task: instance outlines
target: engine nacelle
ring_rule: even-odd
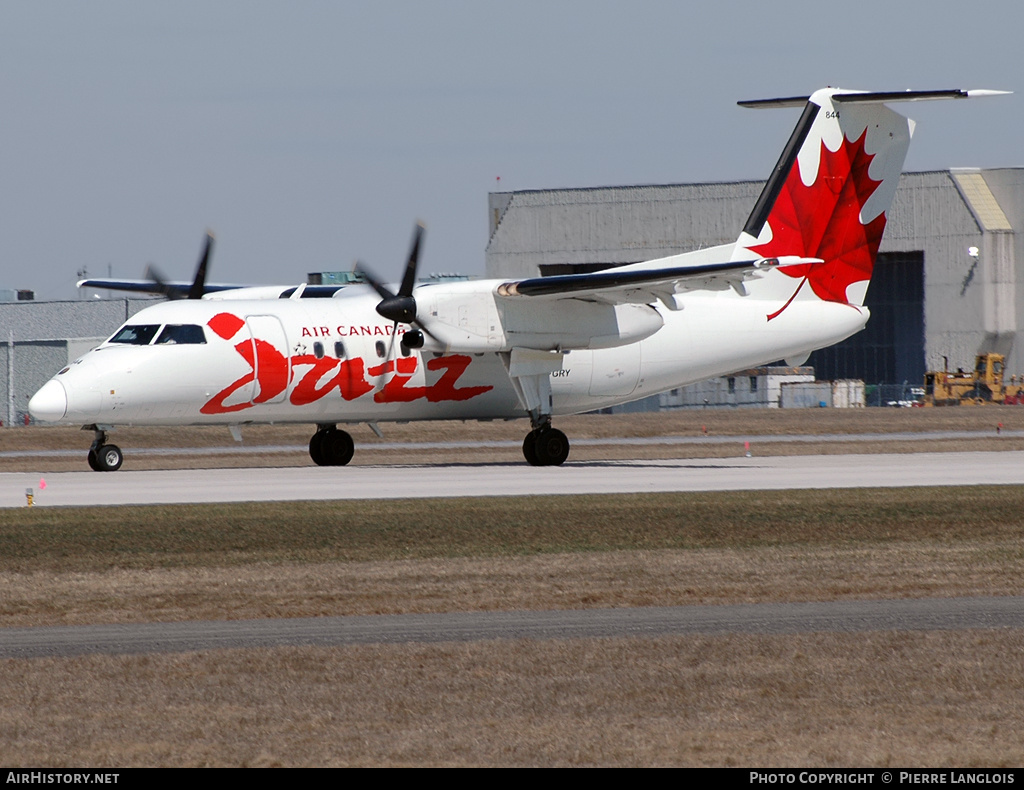
[[[571,298],[556,299],[523,297],[505,298],[492,293],[490,300],[481,298],[478,283],[445,283],[418,289],[416,295],[420,318],[428,330],[450,350],[471,353],[504,351],[516,348],[547,350],[602,349],[632,344],[655,334],[665,324],[661,315],[653,306],[631,304],[617,305]],[[467,298],[471,290],[476,298]],[[427,348],[434,344],[428,338]]]

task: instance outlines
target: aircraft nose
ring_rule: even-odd
[[[30,399],[28,406],[30,414],[36,419],[47,422],[57,422],[66,415],[68,403],[66,391],[60,381],[50,380]]]

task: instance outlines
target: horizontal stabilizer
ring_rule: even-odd
[[[755,109],[802,107],[806,104],[810,97],[808,94],[803,96],[785,97],[766,99],[738,101],[738,106]]]
[[[843,104],[862,104],[973,98],[1009,94],[1009,91],[983,90],[945,90],[869,92],[837,90],[831,97],[833,101]],[[761,109],[795,107],[801,107],[809,100],[811,96],[796,96],[770,99],[739,101],[738,105],[746,108]]]

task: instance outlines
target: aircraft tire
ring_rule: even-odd
[[[569,455],[569,441],[564,433],[556,429],[548,427],[538,431],[535,446],[539,464],[543,466],[559,466],[563,464]]]
[[[527,462],[532,466],[540,466],[541,464],[537,454],[536,444],[538,431],[531,431],[525,438],[523,444],[523,455]]]
[[[354,454],[354,442],[351,436],[346,431],[338,430],[326,431],[323,440],[323,454],[326,459],[326,465],[337,466],[347,465],[351,460]]]
[[[90,449],[87,455],[87,460],[90,467],[93,471],[102,471],[99,466],[97,457],[96,450]]]
[[[117,445],[108,444],[100,447],[96,452],[96,463],[99,471],[111,472],[116,471],[120,468],[123,462],[123,454],[121,450]]]
[[[317,431],[311,438],[309,444],[309,454],[314,463],[319,466],[329,465],[324,455],[323,442],[326,431]]]

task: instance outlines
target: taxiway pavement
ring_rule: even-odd
[[[784,634],[826,632],[987,629],[1024,627],[1024,597],[998,597],[716,605],[541,611],[458,612],[454,613],[183,622],[0,629],[0,659],[74,656],[94,653],[129,654],[288,646],[337,646],[378,643],[475,641],[485,639],[554,639],[616,637],[652,637],[693,634]]]
[[[25,507],[27,489],[32,489],[35,506],[98,506],[247,501],[279,501],[655,492],[975,485],[1018,485],[1024,483],[1024,451],[996,452],[822,455],[685,460],[571,461],[560,467],[531,467],[521,463],[258,468],[143,471],[46,473],[44,490],[40,475],[24,472],[0,474],[0,507]]]

